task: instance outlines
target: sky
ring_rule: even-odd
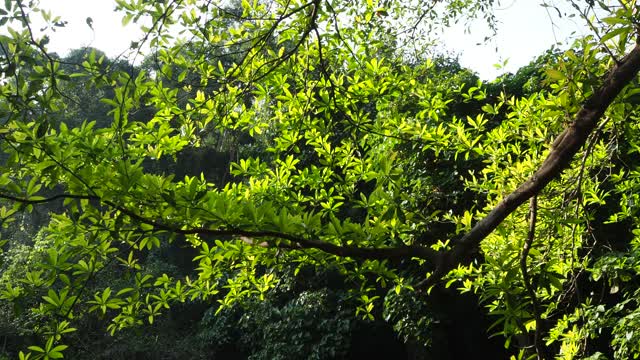
[[[484,37],[491,34],[480,21],[470,34],[465,33],[462,27],[452,29],[443,37],[447,47],[453,49],[463,49],[460,58],[460,64],[475,71],[485,80],[494,78],[504,72],[515,72],[558,42],[563,49],[565,44],[588,33],[584,24],[577,18],[569,18],[565,16],[559,19],[557,10],[542,7],[539,0],[504,0],[502,6],[496,7],[495,14],[500,23],[497,36],[488,43],[483,43]],[[508,62],[503,70],[498,70],[494,64]],[[564,14],[569,13],[569,9],[565,6],[558,9]],[[560,6],[567,2],[556,1]]]
[[[476,71],[482,79],[490,80],[504,72],[514,72],[557,42],[563,43],[572,37],[571,31],[584,28],[578,19],[558,18],[556,10],[550,9],[550,13],[536,0],[502,0],[495,13],[500,23],[497,37],[485,44],[483,40],[490,33],[481,20],[471,26],[471,33],[465,33],[463,26],[452,28],[442,37],[442,48],[458,55],[461,65]],[[66,54],[69,50],[85,46],[91,46],[102,50],[110,57],[115,57],[128,49],[132,41],[142,38],[142,33],[133,23],[124,28],[121,24],[121,16],[114,12],[115,0],[41,0],[41,7],[61,16],[68,24],[51,35],[49,49],[62,55]],[[93,19],[93,32],[86,22],[87,16]],[[499,69],[493,65],[507,61],[505,68]]]

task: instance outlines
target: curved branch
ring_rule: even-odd
[[[39,197],[29,198],[22,198],[11,195],[10,194],[0,193],[0,199],[4,199],[12,201],[17,202],[28,204],[41,204],[55,201],[61,199],[68,199],[91,200],[99,200],[98,196],[87,195],[65,194],[60,194],[56,195],[46,198]]]
[[[184,235],[196,234],[210,236],[241,236],[249,238],[275,238],[285,240],[298,245],[300,249],[306,248],[311,249],[317,249],[336,256],[345,257],[350,257],[374,260],[397,259],[416,257],[434,262],[438,256],[437,252],[429,248],[415,245],[383,248],[362,247],[345,245],[341,246],[316,239],[310,239],[295,235],[275,231],[263,230],[246,230],[238,228],[215,229],[204,227],[200,227],[184,229],[169,225],[143,217],[128,209],[122,207],[108,200],[103,200],[102,203],[109,206],[134,219],[143,223],[154,226],[154,228]]]
[[[105,200],[93,195],[66,194],[59,194],[51,197],[30,199],[18,197],[0,192],[0,198],[28,204],[40,204],[66,198],[92,200],[98,202],[122,213],[139,222],[152,226],[156,229],[184,235],[225,236],[237,236],[249,238],[274,238],[288,241],[296,246],[284,245],[280,247],[291,249],[317,249],[336,256],[357,258],[373,260],[400,259],[414,257],[436,262],[439,254],[435,251],[427,247],[414,245],[380,248],[352,246],[348,245],[341,246],[316,239],[311,239],[291,234],[267,230],[248,230],[237,228],[215,228],[199,227],[183,229],[175,225],[171,225],[147,218],[110,200]]]

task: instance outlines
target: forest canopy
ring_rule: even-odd
[[[416,0],[347,2],[338,0],[169,1],[115,0],[123,23],[139,23],[146,35],[130,46],[129,57],[109,58],[94,48],[77,49],[62,57],[46,48],[65,20],[39,8],[38,1],[8,0],[0,8],[0,216],[3,254],[0,260],[0,329],[4,344],[0,356],[24,359],[89,358],[98,333],[113,337],[180,318],[198,318],[173,329],[187,351],[199,348],[201,358],[224,357],[224,348],[205,344],[235,344],[251,359],[349,358],[347,335],[359,324],[389,324],[398,338],[427,352],[437,346],[441,312],[462,311],[443,304],[443,294],[471,297],[489,321],[482,334],[499,337],[507,354],[515,359],[637,358],[640,354],[640,216],[640,134],[637,73],[640,68],[640,5],[631,0],[539,1],[555,16],[572,16],[589,31],[566,49],[553,48],[519,71],[488,82],[433,49],[441,30],[458,23],[486,22],[491,33],[501,31],[492,11],[501,1]],[[131,358],[106,344],[103,358]],[[36,16],[45,20],[44,35],[33,26]],[[250,337],[271,345],[260,347]]]

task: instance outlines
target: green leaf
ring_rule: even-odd
[[[32,351],[40,352],[41,353],[45,353],[45,350],[42,348],[38,346],[29,346],[28,349]]]
[[[611,31],[610,31],[601,37],[600,42],[603,43],[619,35],[624,38],[628,35],[632,28],[633,27],[620,27],[622,28],[617,28]]]
[[[545,69],[545,72],[548,78],[553,81],[559,81],[565,79],[565,75],[561,72],[557,70],[553,69]]]

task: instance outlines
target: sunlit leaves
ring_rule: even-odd
[[[63,357],[62,351],[69,347],[66,345],[55,345],[54,338],[50,337],[44,347],[34,346],[29,346],[28,349],[34,352],[33,358],[36,359],[46,359],[44,360],[64,358]]]
[[[99,309],[103,313],[101,314],[106,314],[107,309],[118,309],[124,303],[121,299],[111,297],[111,288],[105,288],[102,293],[103,294],[98,294],[94,295],[94,300],[87,301],[88,304],[94,304],[89,309],[89,311],[94,311]]]
[[[144,70],[118,68],[92,50],[71,75],[62,70],[61,62],[43,52],[48,38],[32,40],[26,31],[11,29],[0,39],[7,47],[0,62],[3,77],[0,103],[2,150],[7,154],[0,177],[0,192],[7,201],[0,208],[0,217],[5,226],[19,214],[43,202],[60,200],[62,209],[43,231],[47,244],[37,265],[15,283],[8,282],[0,291],[2,299],[15,302],[28,295],[38,300],[37,314],[57,319],[42,332],[43,342],[22,358],[60,358],[66,346],[58,344],[70,321],[89,312],[107,318],[109,332],[154,322],[174,303],[200,299],[228,306],[254,298],[263,299],[279,283],[278,272],[285,263],[331,267],[355,285],[351,295],[359,303],[354,312],[363,319],[373,319],[382,304],[378,289],[389,288],[398,296],[433,269],[426,259],[409,254],[394,262],[343,256],[340,251],[422,247],[439,251],[455,247],[458,240],[540,166],[554,137],[564,129],[606,72],[631,43],[634,15],[630,7],[598,4],[607,12],[594,36],[582,39],[545,69],[540,91],[527,96],[492,93],[477,77],[393,47],[401,38],[398,27],[411,20],[428,19],[428,27],[486,13],[493,1],[443,1],[435,8],[407,12],[414,4],[367,2],[240,1],[236,9],[200,1],[164,2],[119,0],[124,23],[144,23],[153,53]],[[585,270],[590,260],[579,258],[594,236],[595,209],[606,209],[607,222],[638,221],[640,175],[629,157],[638,153],[635,89],[630,89],[604,114],[605,119],[573,165],[539,194],[540,217],[528,260],[536,297],[542,303],[542,317],[552,319],[574,274]],[[446,280],[465,292],[476,291],[495,320],[491,330],[510,339],[533,331],[532,298],[526,291],[519,258],[529,232],[526,208],[519,208],[485,239],[472,264],[454,269]],[[231,170],[220,185],[199,173],[177,178],[153,166],[199,145],[228,154]],[[70,125],[53,121],[70,101],[60,90],[75,80],[108,92],[101,100],[109,113],[108,125],[83,118]],[[149,272],[146,255],[172,241],[197,249],[193,272],[187,277]],[[606,273],[631,302],[633,296],[625,286],[634,256],[606,258],[589,269],[598,280]],[[571,327],[578,317],[558,320],[549,341],[561,341],[566,353],[578,353],[577,341],[589,328]],[[620,353],[625,354],[620,335],[635,326],[633,311],[620,308],[607,316],[623,316],[612,332]],[[127,286],[112,284],[83,292],[107,271],[122,276]],[[175,41],[168,29],[177,23],[188,40]],[[8,1],[0,14],[1,24],[16,6]],[[60,20],[42,13],[56,27]]]

